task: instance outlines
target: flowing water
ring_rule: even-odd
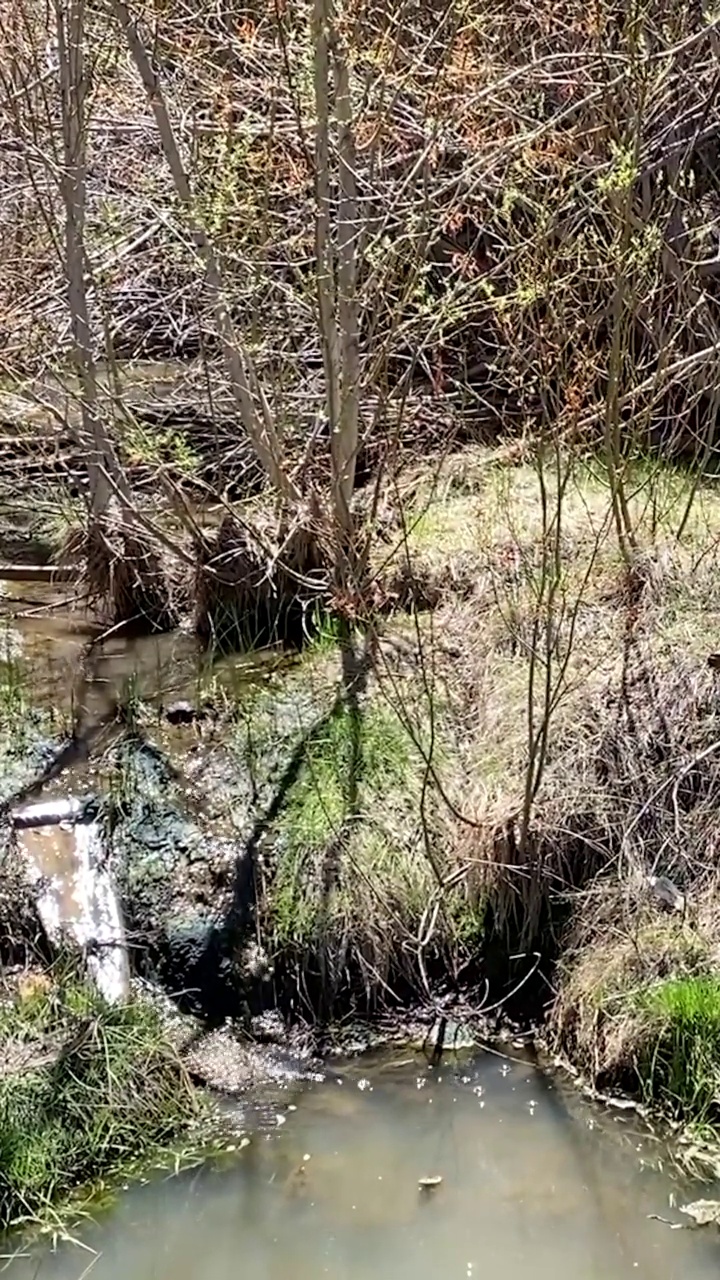
[[[660,1145],[633,1114],[600,1111],[518,1056],[484,1053],[465,1061],[449,1059],[433,1069],[420,1057],[362,1059],[316,1083],[292,1084],[248,1120],[249,1145],[215,1164],[130,1189],[81,1238],[94,1254],[72,1245],[9,1263],[9,1280],[79,1280],[89,1266],[94,1280],[317,1280],[445,1280],[490,1277],[547,1280],[715,1280],[720,1259],[720,1238],[716,1228],[673,1230],[668,1222],[684,1222],[676,1206],[711,1191],[681,1182]],[[442,1178],[436,1187],[420,1188],[422,1178]]]

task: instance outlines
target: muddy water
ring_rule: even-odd
[[[258,679],[282,659],[279,652],[272,650],[214,660],[191,632],[180,630],[167,634],[130,636],[103,632],[61,586],[26,583],[1,583],[0,588],[0,660],[14,658],[28,684],[34,705],[49,706],[66,718],[74,716],[89,724],[108,714],[112,707],[133,697],[164,707],[181,698],[196,702],[219,693],[233,695],[244,685]]]
[[[454,1066],[446,1061],[436,1071],[418,1059],[362,1061],[322,1081],[278,1093],[263,1127],[249,1128],[250,1144],[220,1166],[206,1167],[126,1192],[104,1218],[81,1236],[94,1255],[70,1247],[10,1264],[10,1280],[78,1280],[90,1262],[93,1280],[304,1280],[439,1280],[474,1277],[546,1280],[715,1280],[720,1259],[720,1234],[674,1229],[648,1215],[683,1222],[675,1204],[713,1191],[684,1184],[672,1174],[661,1147],[631,1115],[597,1111],[524,1063],[487,1054]],[[421,1178],[443,1178],[433,1190],[418,1187]]]

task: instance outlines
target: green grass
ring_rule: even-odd
[[[720,1110],[720,978],[710,975],[671,978],[649,987],[638,996],[638,1005],[642,1015],[644,1033],[642,1046],[638,1054],[638,1069],[644,1093],[649,1100],[660,1101],[675,1114],[700,1123],[717,1121]]]
[[[12,640],[8,630],[5,635],[0,637],[0,729],[21,736],[22,725],[29,713],[29,703],[27,693],[27,680],[22,660],[12,652]]]
[[[277,828],[282,852],[273,895],[274,931],[279,945],[304,942],[319,928],[323,902],[318,861],[333,841],[347,839],[347,843],[375,875],[383,868],[393,874],[393,861],[387,834],[378,829],[362,831],[364,814],[404,787],[411,793],[411,741],[396,714],[383,707],[367,707],[356,713],[341,704],[317,732],[306,741],[299,775],[288,796]],[[350,907],[342,866],[332,889],[333,910]]]
[[[463,882],[439,895],[437,880],[456,864],[448,813],[431,784],[422,804],[424,760],[417,743],[428,735],[413,676],[406,678],[386,701],[373,680],[358,709],[341,702],[304,741],[299,769],[270,832],[271,872],[266,881],[265,923],[268,948],[301,989],[328,1008],[336,999],[358,1001],[369,1011],[388,999],[393,990],[422,989],[421,967],[445,969],[479,956],[484,929],[484,909]],[[434,763],[440,768],[445,758],[441,710],[438,698]]]
[[[90,1192],[101,1182],[121,1176],[134,1162],[170,1144],[198,1113],[198,1103],[192,1086],[173,1050],[166,1042],[159,1017],[153,1008],[136,1002],[110,1007],[94,992],[73,978],[52,984],[44,979],[29,985],[0,1011],[0,1231],[23,1222],[41,1223],[79,1188]]]

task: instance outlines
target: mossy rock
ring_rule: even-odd
[[[235,983],[230,958],[234,944],[229,932],[230,901],[227,887],[233,879],[235,861],[242,859],[242,846],[208,830],[200,818],[194,816],[169,761],[153,745],[132,737],[121,744],[116,757],[116,792],[111,810],[111,850],[136,967],[156,977],[172,992],[187,992],[186,1004],[205,1010],[209,991],[217,1004],[232,1002]],[[245,912],[238,910],[234,928],[243,929]]]

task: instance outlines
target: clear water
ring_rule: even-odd
[[[593,1110],[558,1081],[546,1079],[525,1062],[483,1054],[470,1061],[429,1068],[422,1059],[361,1061],[317,1084],[288,1086],[248,1120],[249,1146],[219,1163],[129,1190],[82,1238],[95,1254],[70,1246],[11,1262],[6,1269],[12,1280],[80,1280],[89,1266],[94,1280],[344,1280],[443,1280],[491,1277],[544,1280],[715,1280],[720,1262],[720,1235],[715,1228],[675,1231],[649,1214],[682,1223],[676,1205],[714,1191],[679,1181],[659,1144],[633,1115]],[[435,1189],[420,1190],[420,1178],[442,1177]]]

